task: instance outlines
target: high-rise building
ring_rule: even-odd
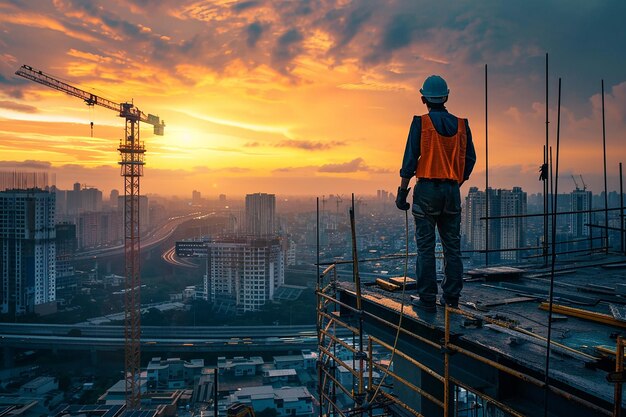
[[[269,236],[274,235],[276,231],[275,222],[275,215],[276,203],[274,194],[258,193],[246,195],[245,204],[246,227],[247,233],[256,236]]]
[[[275,290],[284,283],[284,257],[279,237],[266,238],[249,236],[247,237],[231,237],[215,239],[207,243],[207,273],[204,278],[204,292],[208,301],[232,303],[236,308],[237,312],[245,312],[258,310],[269,301],[273,300]]]
[[[499,234],[500,238],[499,247],[505,249],[521,248],[525,246],[526,228],[525,229],[526,219],[522,217],[508,217],[495,222],[495,226],[499,226],[500,230]],[[525,215],[527,212],[527,193],[522,191],[521,187],[513,187],[512,190],[497,189],[497,194],[499,205],[499,216],[514,216]],[[520,251],[504,251],[500,253],[500,259],[510,261],[520,261],[522,252]]]
[[[482,219],[487,215],[487,194],[489,206],[489,217],[512,216],[523,215],[527,213],[527,194],[519,187],[515,187],[511,190],[499,189],[495,190],[490,188],[487,193],[479,191],[477,187],[471,187],[465,201],[465,208],[463,212],[462,235],[464,249],[479,251],[487,249],[486,220]],[[525,219],[520,217],[509,217],[511,218],[489,220],[489,231],[488,246],[490,250],[513,249],[524,247],[526,243],[525,238]],[[489,253],[489,262],[512,261],[520,261],[521,252],[514,250]],[[478,259],[485,258],[484,254],[474,252],[473,258]]]
[[[573,237],[581,237],[589,235],[589,227],[584,225],[591,223],[591,213],[587,212],[588,213],[578,213],[569,215],[569,230]],[[592,209],[592,195],[591,191],[587,191],[584,189],[577,189],[571,192],[570,197],[571,211],[587,211]]]
[[[93,212],[102,210],[102,192],[96,188],[86,186],[82,189],[80,183],[74,183],[73,189],[66,192],[66,214],[71,218],[76,215],[85,212]]]
[[[76,225],[72,223],[58,223],[55,225],[56,237],[56,289],[57,295],[61,297],[76,290],[77,286],[76,275],[71,261],[77,248]]]
[[[192,205],[197,206],[197,205],[201,205],[201,192],[196,190],[193,190],[192,193]]]
[[[109,200],[109,204],[112,208],[116,208],[118,203],[119,193],[120,192],[116,189],[112,189],[110,193]]]
[[[5,314],[18,315],[37,311],[38,306],[52,305],[56,299],[56,268],[55,227],[54,223],[55,211],[55,194],[36,188],[30,189],[10,189],[0,192],[0,281],[0,311]]]

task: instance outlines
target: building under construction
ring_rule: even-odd
[[[626,324],[624,315],[626,266],[623,259],[603,258],[576,263],[559,265],[557,269],[558,279],[555,283],[550,350],[548,356],[548,315],[549,269],[489,268],[475,271],[465,279],[465,288],[460,309],[437,307],[437,313],[423,313],[413,309],[410,302],[411,278],[403,291],[403,278],[393,279],[373,285],[365,282],[359,290],[353,282],[342,282],[337,279],[337,264],[331,264],[322,272],[318,290],[318,322],[319,330],[321,415],[355,415],[474,416],[621,416],[624,345],[622,337]],[[346,329],[353,335],[346,338]]]

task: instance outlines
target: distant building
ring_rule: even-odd
[[[591,223],[591,213],[588,212],[584,213],[569,214],[569,230],[573,237],[578,237],[589,236],[589,229],[586,225]],[[592,192],[585,189],[578,189],[578,188],[571,192],[570,195],[571,211],[587,211],[592,209]]]
[[[219,374],[222,375],[226,374],[240,377],[241,376],[253,376],[261,373],[261,370],[264,364],[263,358],[255,356],[248,358],[239,356],[231,359],[226,359],[226,357],[218,357],[217,365]]]
[[[264,385],[265,386],[247,387],[242,388],[229,397],[229,402],[234,403],[236,402],[251,405],[256,412],[262,411],[268,408],[276,410],[279,417],[298,416],[307,416],[313,414],[313,397],[305,387],[291,387],[273,388],[272,386]]]
[[[275,211],[276,209],[275,194],[257,193],[246,195],[245,204],[246,227],[247,233],[256,236],[267,236],[274,235],[276,231]]]
[[[113,208],[117,208],[118,201],[119,197],[119,192],[117,189],[113,189],[110,191],[109,202],[110,206]]]
[[[0,192],[0,281],[0,312],[19,315],[35,311],[40,308],[55,306],[56,294],[56,248],[55,241],[56,235],[54,223],[55,213],[55,194],[36,188],[26,190],[13,189]]]
[[[218,301],[228,301],[234,304],[238,312],[245,312],[258,310],[269,301],[273,300],[275,289],[284,284],[284,256],[279,238],[243,237],[216,238],[207,243],[207,273],[204,280],[204,291],[207,295],[207,299],[214,303]]]
[[[159,356],[151,359],[147,367],[146,375],[147,381],[147,388],[150,390],[161,390],[180,389],[193,386],[195,377],[199,377],[204,367],[204,359],[193,359],[190,361],[186,361],[179,358],[175,358],[161,359]]]
[[[76,228],[75,224],[69,223],[59,223],[55,225],[56,239],[56,286],[57,296],[61,293],[70,293],[76,290],[77,286],[76,275],[71,261],[77,248]]]
[[[102,210],[102,192],[96,188],[92,187],[84,186],[81,188],[81,183],[75,183],[72,190],[66,192],[66,208],[68,216],[74,216],[83,212],[94,212]]]
[[[303,369],[314,369],[318,356],[316,352],[312,352],[311,350],[306,349],[302,350],[300,354],[288,355],[281,355],[273,357],[274,365],[275,369],[294,369],[298,370]]]
[[[523,248],[526,244],[526,219],[522,217],[511,217],[494,221],[495,226],[500,228],[498,247],[504,249]],[[527,193],[522,191],[521,187],[513,187],[513,190],[498,190],[497,192],[499,203],[499,216],[518,216],[527,214]],[[504,251],[500,253],[500,260],[505,261],[520,261],[522,252],[520,251]]]
[[[271,369],[263,371],[263,380],[264,384],[292,384],[298,382],[298,375],[296,369]]]
[[[476,251],[472,257],[476,259],[484,259],[484,254],[477,252],[487,249],[486,220],[480,218],[487,217],[487,196],[488,194],[489,217],[512,216],[519,216],[527,213],[527,194],[519,187],[515,187],[511,190],[501,189],[489,189],[487,194],[476,187],[471,187],[465,200],[465,207],[463,211],[462,234],[463,245],[465,249]],[[488,246],[489,250],[523,248],[526,244],[525,218],[519,217],[509,217],[511,218],[489,220],[489,233]],[[490,253],[489,258],[490,262],[517,261],[521,260],[521,251],[503,251]]]
[[[201,192],[196,190],[193,190],[192,193],[192,205],[196,206],[201,205],[202,201],[201,194]]]
[[[56,390],[59,388],[57,379],[53,377],[43,376],[34,379],[28,382],[20,387],[20,394],[29,396],[38,395],[43,395],[51,391]]]
[[[109,212],[83,212],[76,216],[77,229],[78,247],[82,249],[95,247],[103,245],[107,245],[116,244],[122,241],[123,220],[120,212],[115,211]]]

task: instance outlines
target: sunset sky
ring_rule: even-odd
[[[0,1],[0,170],[54,172],[59,188],[69,188],[74,181],[108,190],[121,188],[116,147],[123,133],[123,120],[105,107],[90,108],[77,99],[13,75],[25,63],[95,94],[120,102],[132,100],[143,112],[157,114],[166,122],[165,136],[154,136],[149,125],[141,130],[148,152],[141,192],[188,196],[194,188],[209,196],[267,192],[289,195],[350,193],[375,194],[377,189],[395,190],[411,116],[425,112],[417,91],[428,74],[441,74],[451,89],[448,110],[469,120],[479,160],[468,186],[484,187],[485,157],[484,64],[489,66],[489,113],[490,185],[505,188],[520,185],[530,192],[539,192],[538,172],[545,140],[545,53],[550,53],[550,137],[555,145],[557,80],[563,78],[561,142],[561,190],[572,190],[571,174],[582,174],[594,193],[602,192],[602,134],[600,86],[604,78],[609,179],[609,189],[618,188],[618,163],[626,160],[626,31],[623,20],[626,4],[623,0],[453,1],[312,0],[302,1],[29,0]],[[89,122],[94,121],[94,137],[90,136]]]

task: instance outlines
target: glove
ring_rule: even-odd
[[[395,204],[396,203],[397,208],[401,210],[406,211],[410,209],[410,205],[406,200],[408,196],[410,189],[411,188],[403,189],[399,187],[398,188]]]

